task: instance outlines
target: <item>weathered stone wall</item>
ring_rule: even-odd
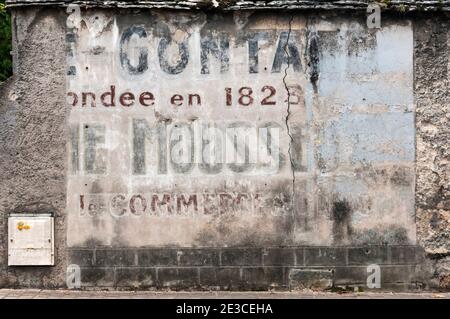
[[[2,97],[0,101],[1,124],[0,145],[1,152],[0,170],[1,174],[0,193],[1,220],[0,245],[2,255],[0,282],[1,286],[37,286],[55,287],[60,286],[65,282],[66,194],[66,160],[67,120],[68,110],[65,106],[65,48],[64,44],[65,26],[65,15],[60,9],[29,9],[13,11],[14,53],[14,76],[1,87]],[[41,212],[55,212],[56,267],[38,267],[22,268],[7,267],[7,215],[12,212]]]
[[[449,90],[450,68],[449,54],[450,50],[450,34],[448,17],[441,16],[432,18],[426,17],[418,18],[415,23],[415,85],[416,107],[416,148],[417,152],[416,163],[416,217],[419,242],[433,261],[434,275],[437,285],[448,288],[450,284],[450,262],[449,258],[450,248],[450,98]]]
[[[291,12],[280,14],[186,13],[142,10],[138,12],[121,11],[117,31],[111,19],[118,15],[115,10],[95,10],[87,14],[89,21],[100,25],[93,40],[86,24],[75,34],[65,29],[66,15],[62,9],[17,8],[13,11],[15,36],[14,42],[15,76],[1,87],[0,112],[1,173],[0,200],[0,228],[1,286],[65,286],[65,266],[73,263],[81,266],[83,287],[194,288],[250,289],[355,286],[365,286],[368,265],[374,263],[381,265],[383,289],[435,288],[448,286],[448,137],[448,17],[441,13],[436,16],[386,16],[384,32],[366,32],[364,14],[311,13]],[[281,174],[259,174],[221,173],[210,178],[202,174],[181,174],[174,169],[174,161],[168,161],[169,175],[147,175],[138,181],[133,173],[133,135],[133,117],[141,117],[152,122],[212,120],[217,122],[243,120],[255,123],[255,111],[221,113],[225,83],[235,90],[249,82],[257,93],[263,86],[270,85],[283,95],[276,99],[276,106],[269,112],[258,111],[259,116],[278,123],[281,130]],[[156,38],[164,35],[165,24],[171,36],[181,36],[175,30],[187,28],[199,44],[201,29],[227,31],[232,34],[231,57],[237,59],[228,64],[235,76],[222,75],[220,59],[209,58],[211,75],[201,74],[201,58],[179,75],[164,74],[155,52],[150,51],[149,81],[122,74],[118,42],[125,29],[135,24],[141,25]],[[255,215],[234,221],[224,215],[200,221],[184,216],[134,218],[130,204],[133,195],[150,196],[148,210],[154,195],[205,194],[214,194],[283,194],[277,203],[272,197],[270,207],[275,207],[285,215]],[[26,211],[52,211],[56,213],[56,267],[7,267],[7,213]],[[96,108],[82,105],[81,92],[105,93],[113,84],[118,94],[129,91],[156,93],[156,106],[151,109],[107,109],[97,100]],[[249,74],[245,35],[252,30],[269,30],[269,43],[260,48],[260,74]],[[272,73],[273,59],[284,32],[298,45],[300,71],[282,61],[279,73]],[[170,98],[175,92],[200,94],[203,104],[213,110],[187,111],[170,109]],[[291,82],[302,84],[304,101],[293,104]],[[296,121],[306,131],[310,144],[297,145],[301,130],[288,131]],[[103,158],[84,156],[101,145],[109,154]],[[66,106],[66,91],[77,93],[78,104]],[[234,218],[247,208],[222,206]],[[309,145],[310,156],[291,156]],[[105,124],[107,134],[102,137],[97,125]],[[98,197],[108,206],[99,210]],[[202,56],[195,48],[190,58]],[[101,172],[104,161],[110,172]],[[159,160],[150,158],[149,168]],[[111,211],[111,202],[120,204]],[[131,58],[130,66],[140,61]],[[67,102],[75,104],[72,95]]]

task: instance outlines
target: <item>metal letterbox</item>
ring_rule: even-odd
[[[8,221],[8,266],[50,266],[54,265],[54,217],[50,214],[10,214]]]

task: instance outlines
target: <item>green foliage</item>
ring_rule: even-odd
[[[12,75],[12,59],[10,53],[12,49],[11,44],[11,19],[10,14],[6,11],[5,6],[5,0],[0,0],[0,82],[5,80]]]

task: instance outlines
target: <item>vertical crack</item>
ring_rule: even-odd
[[[287,38],[286,42],[284,46],[284,50],[288,58],[287,61],[287,65],[284,71],[283,83],[285,87],[287,94],[287,108],[285,120],[285,124],[287,129],[287,133],[290,139],[288,149],[288,154],[290,162],[292,174],[292,211],[294,208],[295,183],[295,175],[294,164],[292,154],[292,149],[293,137],[290,130],[289,124],[289,120],[291,113],[291,108],[290,100],[291,96],[289,88],[286,82],[288,71],[291,65],[290,58],[289,49],[288,51],[288,46],[290,39],[292,28],[292,22],[294,17],[295,16],[291,15],[289,21],[289,26]]]

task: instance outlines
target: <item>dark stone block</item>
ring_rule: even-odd
[[[81,267],[88,266],[93,266],[94,262],[94,254],[93,250],[81,249],[78,249],[74,250],[68,250],[68,264],[73,264],[77,265]]]
[[[241,284],[241,270],[238,268],[217,268],[216,271],[216,276],[218,284],[222,287],[231,289],[235,287],[239,287]]]
[[[295,255],[296,265],[299,266],[304,266],[305,262],[304,261],[304,248],[298,248],[296,249],[295,250]]]
[[[346,267],[335,267],[334,272],[334,285],[351,285],[353,284],[366,285],[368,275],[370,274],[367,271],[367,267],[363,266],[350,266]]]
[[[219,287],[222,289],[234,289],[238,288],[242,286],[241,273],[239,268],[208,268],[200,268],[200,284],[203,286],[210,286]]]
[[[219,250],[211,249],[184,249],[182,250],[178,250],[178,258],[180,266],[219,266]]]
[[[384,264],[388,263],[388,257],[387,246],[368,246],[366,247],[352,248],[348,248],[348,261],[349,265],[359,265],[380,264]]]
[[[178,264],[177,259],[177,250],[173,249],[145,249],[137,251],[138,261],[138,266],[175,266]]]
[[[218,288],[219,284],[217,282],[216,274],[217,268],[207,267],[201,267],[200,269],[199,267],[200,275],[200,285],[203,286],[217,286]]]
[[[333,271],[330,269],[315,269],[296,268],[290,269],[289,276],[289,285],[290,289],[311,289],[324,290],[332,288],[333,284]]]
[[[422,247],[416,246],[390,246],[390,254],[391,258],[390,260],[390,264],[415,264],[423,262],[425,258],[425,253]]]
[[[305,266],[340,266],[346,264],[346,248],[326,248],[313,247],[304,249],[305,259]]]
[[[199,272],[198,268],[157,268],[158,286],[175,289],[194,288],[199,285]]]
[[[295,250],[291,248],[270,248],[265,250],[265,252],[263,256],[263,260],[264,266],[288,266],[295,265]]]
[[[115,285],[118,287],[126,287],[143,288],[156,287],[157,283],[156,278],[156,268],[117,268],[116,271],[116,280]]]
[[[98,266],[135,266],[135,250],[130,250],[122,249],[124,250],[110,249],[95,250],[95,264]]]
[[[81,287],[114,287],[114,268],[81,268]]]
[[[286,278],[287,278],[285,268],[281,267],[254,267],[249,268],[245,267],[242,270],[242,283],[249,289],[265,289],[276,287],[287,287],[288,285]]]
[[[381,283],[407,283],[407,284],[411,283],[414,276],[414,266],[381,266]]]
[[[221,261],[223,266],[262,266],[262,249],[248,248],[232,249],[226,249],[222,250],[221,257]]]

